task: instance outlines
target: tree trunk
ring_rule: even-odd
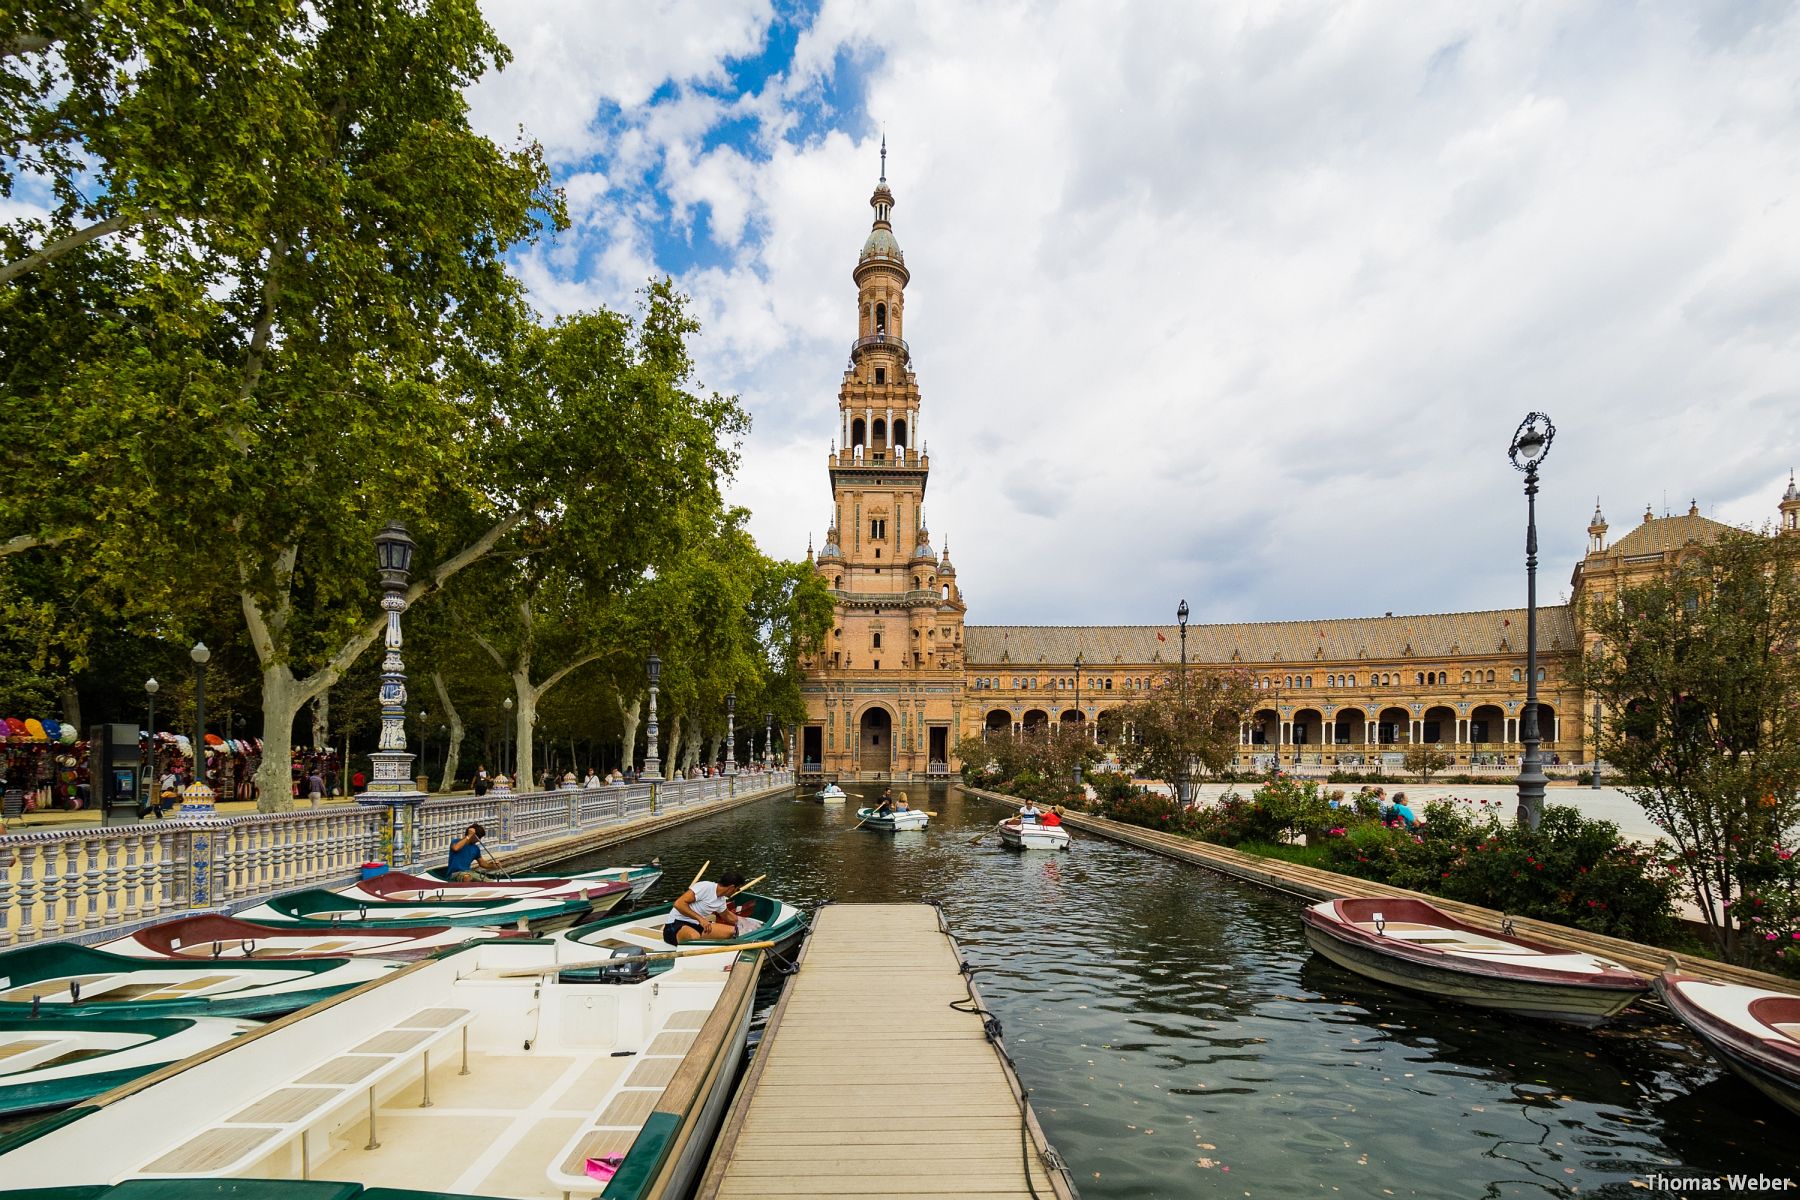
[[[709,765],[717,760],[715,750],[722,739],[720,735],[712,734],[705,738],[701,752],[701,761]]]
[[[73,683],[65,682],[59,688],[63,723],[73,725],[82,737],[86,737],[86,731],[83,725],[81,707],[79,694]]]
[[[681,765],[678,758],[682,744],[682,719],[679,714],[671,713],[668,724],[667,753],[662,759],[665,773],[672,776],[681,772]]]
[[[623,724],[622,755],[621,770],[629,770],[635,767],[636,763],[635,749],[643,698],[638,696],[627,706],[619,697],[619,709]]]
[[[529,676],[529,660],[512,672],[516,700],[515,739],[516,788],[521,791],[535,790],[535,756],[534,733],[540,690],[531,683]]]
[[[442,672],[434,669],[432,675],[434,690],[443,711],[448,715],[449,738],[439,791],[448,791],[453,788],[460,765],[460,751],[465,731],[459,713],[452,702]]]
[[[256,775],[258,811],[288,811],[293,807],[292,782],[292,727],[301,709],[315,692],[296,679],[285,664],[276,664],[262,669],[263,754]]]
[[[312,725],[311,745],[316,750],[325,750],[328,746],[328,726],[330,695],[328,690],[320,694],[312,703]]]

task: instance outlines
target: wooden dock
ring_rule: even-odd
[[[955,942],[942,928],[935,908],[922,904],[829,905],[818,914],[797,976],[790,980],[721,1132],[696,1200],[839,1196],[863,1200],[926,1196],[979,1200],[1007,1197],[1073,1198],[1074,1191],[1047,1145],[999,1045],[990,1040],[967,981]]]

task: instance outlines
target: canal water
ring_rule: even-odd
[[[938,812],[928,831],[890,835],[855,829],[855,807],[773,798],[570,862],[570,867],[660,857],[669,873],[646,902],[667,902],[704,862],[769,876],[759,889],[810,908],[824,901],[940,901],[1011,1050],[1040,1118],[1087,1200],[1163,1197],[1474,1197],[1639,1195],[1659,1177],[1745,1173],[1800,1178],[1791,1117],[1716,1067],[1694,1040],[1672,1022],[1638,1014],[1593,1032],[1484,1013],[1380,987],[1319,960],[1304,948],[1298,900],[1078,832],[1068,854],[1007,852],[989,831],[1003,810],[955,788],[909,788],[911,799]]]

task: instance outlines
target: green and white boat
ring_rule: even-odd
[[[875,808],[860,808],[857,813],[861,827],[879,832],[898,832],[925,829],[929,823],[929,811],[918,809],[891,810],[884,813],[878,813]]]
[[[381,901],[353,899],[324,889],[308,889],[281,896],[232,915],[253,923],[274,926],[286,925],[316,929],[337,928],[381,928],[402,925],[465,926],[498,928],[513,926],[546,932],[574,924],[591,911],[592,901],[576,897],[571,898],[457,899],[449,895],[442,901]]]
[[[291,1012],[397,970],[398,963],[376,959],[323,958],[274,961],[196,961],[131,957],[80,945],[62,943],[32,946],[0,954],[0,1019],[38,1016],[120,1018],[195,1016],[267,1018]]]
[[[573,964],[597,962],[629,948],[660,952],[669,948],[663,932],[674,910],[672,903],[618,914],[561,931],[555,936],[560,960]],[[749,903],[748,919],[754,924],[744,924],[746,932],[736,938],[723,940],[697,939],[680,943],[681,947],[727,946],[752,942],[773,942],[772,953],[783,956],[791,954],[808,929],[807,915],[796,906],[772,897],[743,891],[731,899],[734,906]]]
[[[102,1093],[168,1064],[223,1043],[259,1026],[255,1022],[212,1017],[129,1020],[86,1018],[0,1018],[0,1116],[63,1108]]]
[[[504,873],[499,877],[501,882],[519,884],[539,883],[544,884],[562,880],[604,884],[623,882],[630,884],[629,900],[634,903],[640,899],[663,877],[661,863],[653,859],[652,863],[600,868],[589,871],[551,874],[534,874]],[[450,881],[453,875],[447,868],[439,866],[423,873],[439,881]]]

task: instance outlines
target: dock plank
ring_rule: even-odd
[[[993,1198],[1073,1196],[1060,1175],[1053,1177],[1041,1162],[1035,1125],[1027,1142],[1023,1125],[1027,1118],[1008,1073],[978,1014],[949,1007],[969,995],[955,948],[929,905],[830,905],[817,916],[799,975],[792,979],[738,1105],[736,1121],[721,1139],[700,1190],[700,1199],[844,1196],[867,1200],[907,1197]]]

